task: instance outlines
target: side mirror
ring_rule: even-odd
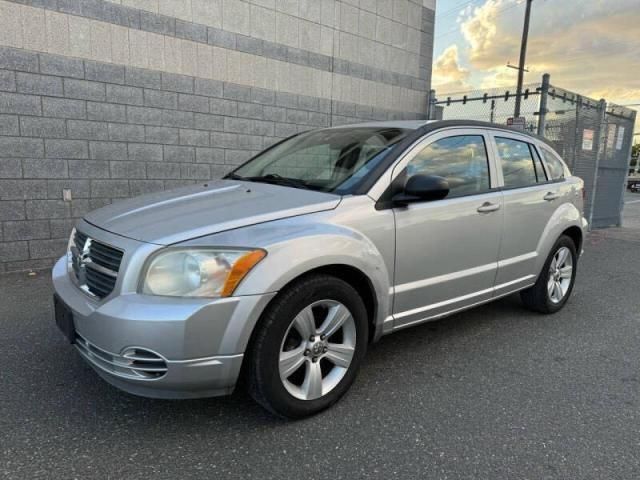
[[[448,182],[445,178],[439,176],[431,175],[416,174],[410,177],[406,182],[403,192],[394,197],[394,201],[401,203],[405,203],[423,201],[429,201],[443,199],[449,194],[450,188]]]

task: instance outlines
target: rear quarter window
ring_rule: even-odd
[[[560,180],[565,178],[565,167],[562,161],[561,161],[549,150],[544,147],[541,147],[538,149],[544,160],[549,178],[552,180]]]

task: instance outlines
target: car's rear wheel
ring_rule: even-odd
[[[538,280],[534,286],[521,292],[522,302],[530,309],[543,313],[554,313],[560,310],[566,303],[573,289],[578,259],[574,242],[570,237],[563,235],[557,241],[547,259]]]
[[[366,350],[368,338],[368,326],[366,309],[361,298],[352,286],[337,278],[326,275],[315,275],[307,277],[281,293],[267,309],[256,331],[249,354],[249,392],[256,401],[275,414],[291,418],[300,418],[314,414],[332,405],[346,392],[354,380],[358,369]]]

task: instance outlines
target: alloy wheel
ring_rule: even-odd
[[[314,400],[325,395],[338,385],[347,372],[352,362],[356,345],[356,327],[354,318],[346,306],[337,301],[327,299],[312,303],[297,314],[288,328],[281,345],[279,357],[279,372],[281,381],[288,392],[296,398],[303,400]]]
[[[563,246],[555,253],[551,262],[549,269],[549,275],[547,287],[549,298],[555,304],[560,303],[566,295],[571,285],[573,277],[573,260],[570,249]]]

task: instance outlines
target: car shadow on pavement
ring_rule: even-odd
[[[190,400],[166,400],[138,397],[121,391],[107,384],[71,349],[63,348],[57,340],[51,344],[51,356],[59,361],[59,365],[52,365],[53,369],[66,372],[63,381],[58,386],[65,391],[66,411],[75,412],[69,420],[79,422],[78,429],[88,416],[99,423],[108,423],[117,418],[125,421],[129,434],[135,435],[137,430],[144,431],[151,425],[162,423],[169,416],[172,424],[180,425],[181,433],[204,434],[212,428],[228,428],[230,419],[241,418],[243,422],[231,423],[236,433],[262,427],[276,426],[287,421],[269,413],[255,403],[243,388],[238,388],[231,396]],[[497,330],[504,332],[525,317],[542,317],[524,310],[516,294],[470,311],[459,313],[443,319],[406,329],[382,338],[380,342],[371,345],[356,383],[343,399],[331,409],[318,416],[333,415],[332,410],[353,407],[353,403],[380,394],[380,384],[391,390],[401,390],[407,386],[387,384],[388,379],[402,379],[408,377],[419,377],[423,383],[439,376],[456,348],[464,348],[469,341],[473,342],[478,354],[482,355],[482,338]]]
[[[0,324],[0,335],[6,342],[3,382],[6,386],[5,405],[18,411],[27,410],[27,416],[37,423],[48,417],[55,418],[66,427],[85,431],[87,422],[95,422],[115,430],[125,427],[130,434],[163,425],[170,418],[170,425],[180,425],[181,431],[198,435],[212,428],[225,429],[233,428],[234,432],[279,425],[286,421],[267,412],[259,406],[241,389],[226,397],[191,400],[162,400],[139,397],[118,390],[101,379],[64,340],[51,319],[51,284],[47,276],[3,278],[2,289],[12,301],[5,304],[6,316],[10,321]],[[370,346],[356,382],[343,399],[319,417],[340,415],[346,411],[358,411],[361,404],[391,400],[393,395],[412,395],[430,390],[432,382],[439,381],[460,362],[480,363],[494,347],[496,340],[508,343],[512,338],[525,337],[545,329],[553,319],[525,310],[516,294],[480,307],[439,320],[399,331]]]

